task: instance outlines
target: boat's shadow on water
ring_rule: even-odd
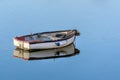
[[[65,58],[74,56],[78,54],[80,54],[80,50],[76,48],[74,44],[71,44],[65,47],[54,49],[43,50],[39,50],[35,51],[37,50],[32,51],[28,51],[19,49],[15,49],[13,52],[13,54],[15,58],[19,58],[25,60],[39,60],[50,59],[61,58]]]

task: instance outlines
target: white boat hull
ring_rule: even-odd
[[[72,36],[71,38],[64,40],[52,42],[39,43],[31,44],[27,42],[16,40],[18,39],[14,39],[14,45],[19,48],[28,50],[37,49],[45,49],[58,48],[66,46],[73,43],[75,39],[75,36]],[[59,44],[59,46],[57,45],[55,44]]]

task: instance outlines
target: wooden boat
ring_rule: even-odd
[[[31,51],[20,49],[18,49],[18,48],[14,50],[14,54],[13,52],[14,57],[20,58],[26,60],[34,60],[49,59],[61,58],[73,56],[79,54],[80,51],[76,48],[75,48],[74,44],[70,44],[72,45],[69,45],[65,47],[53,49],[41,50]]]
[[[66,30],[56,31],[46,32],[38,33],[27,35],[16,37],[14,39],[14,45],[18,48],[24,49],[26,50],[41,49],[45,49],[58,48],[66,46],[74,42],[76,35],[77,37],[80,33],[76,30],[75,29],[73,30]]]

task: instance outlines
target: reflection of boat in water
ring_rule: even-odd
[[[73,55],[79,54],[80,51],[79,50],[75,48],[74,44],[70,44],[72,45],[68,45],[68,46],[56,49],[42,50],[37,51],[39,50],[36,51],[28,51],[19,49],[15,49],[14,52],[14,57],[23,58],[21,59],[30,60],[44,59],[57,58],[64,57],[75,56]]]

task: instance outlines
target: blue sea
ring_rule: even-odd
[[[0,0],[0,40],[1,44],[0,51],[0,79],[3,80],[120,80],[120,0]],[[53,59],[31,60],[25,60],[21,58],[14,57],[14,52],[15,48],[13,44],[13,38],[17,36],[33,33],[51,31],[62,30],[66,30],[68,29],[77,29],[82,34],[76,38],[75,43],[74,43],[76,48],[80,50],[80,53],[77,55],[69,57],[65,57]]]

